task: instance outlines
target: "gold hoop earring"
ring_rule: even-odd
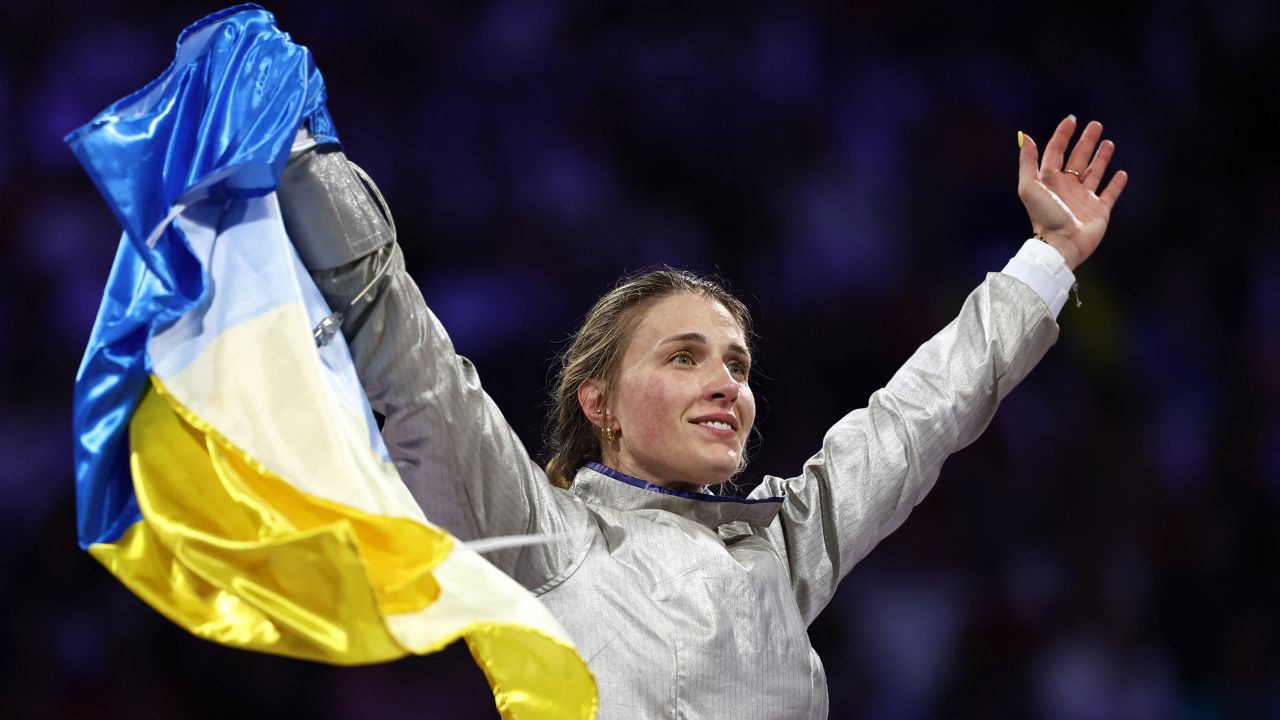
[[[602,438],[605,442],[610,443],[615,442],[619,436],[619,431],[610,427],[600,427],[600,433]]]

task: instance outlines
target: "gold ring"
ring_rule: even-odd
[[[1081,172],[1069,169],[1061,171],[1065,174],[1070,174],[1075,176],[1079,182],[1083,183],[1083,176]]]

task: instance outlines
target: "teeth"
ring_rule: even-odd
[[[732,429],[730,425],[726,423],[717,421],[704,421],[699,424],[707,425],[714,428],[726,430],[730,430]]]

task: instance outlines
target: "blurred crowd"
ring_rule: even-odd
[[[916,347],[947,322],[985,272],[999,270],[1030,232],[1016,193],[1016,130],[1044,141],[1063,114],[1102,120],[1131,181],[1100,251],[1078,271],[1082,307],[1063,310],[1059,344],[1006,402],[983,438],[948,462],[937,487],[898,531],[856,568],[810,633],[830,677],[831,717],[1280,718],[1280,173],[1272,134],[1280,117],[1280,7],[1265,0],[1038,6],[1020,3],[741,3],[603,2],[347,3],[291,0],[270,5],[281,27],[314,52],[347,154],[376,177],[391,206],[412,275],[530,449],[540,448],[552,359],[592,301],[624,271],[662,263],[721,275],[756,312],[760,441],[741,485],[796,473],[833,421],[863,403]],[[204,2],[10,0],[0,12],[0,241],[0,578],[0,696],[17,716],[141,716],[494,717],[485,681],[462,648],[382,666],[344,670],[234,651],[189,637],[144,605],[76,546],[69,410],[72,384],[119,237],[119,228],[61,138],[168,67],[179,30],[220,5]]]

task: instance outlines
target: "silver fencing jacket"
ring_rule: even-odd
[[[494,552],[489,559],[541,597],[567,630],[598,680],[601,718],[824,718],[827,714],[826,674],[807,637],[807,627],[830,600],[839,581],[883,538],[898,527],[932,486],[946,457],[973,441],[985,429],[1001,399],[1027,374],[1057,337],[1057,325],[1041,294],[1010,274],[993,273],[966,299],[956,319],[916,351],[885,387],[827,431],[820,448],[792,478],[768,477],[746,500],[667,490],[594,463],[579,470],[569,492],[552,486],[481,386],[473,364],[458,354],[407,273],[384,219],[341,155],[324,149],[299,153],[288,166],[279,192],[287,229],[332,308],[346,307],[385,265],[387,270],[368,296],[350,308],[342,325],[373,409],[385,417],[384,436],[404,480],[431,520],[464,540],[531,533],[564,534],[570,540]]]

